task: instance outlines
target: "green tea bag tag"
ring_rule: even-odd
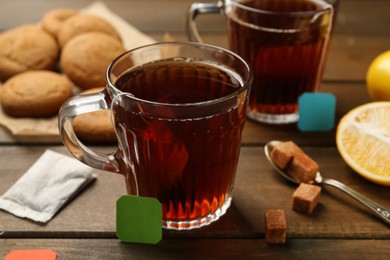
[[[125,195],[117,200],[116,208],[117,212],[116,221],[116,234],[119,239],[124,242],[130,242],[152,244],[158,243],[162,238],[162,204],[155,198],[135,196],[129,196]]]
[[[297,125],[300,131],[329,131],[333,129],[335,122],[336,102],[336,98],[333,94],[329,93],[304,93],[298,98],[298,103],[299,117]]]

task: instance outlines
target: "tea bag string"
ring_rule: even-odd
[[[129,154],[130,154],[129,150],[130,148],[127,141],[123,139],[127,139],[126,128],[122,125],[120,124],[119,123],[117,127],[115,123],[114,110],[114,104],[117,103],[120,107],[120,101],[122,101],[118,98],[129,97],[134,97],[132,94],[128,93],[119,93],[113,98],[110,107],[110,120],[116,134],[118,142],[118,147],[125,153],[122,159],[124,160],[125,164],[131,167],[131,173],[133,178],[133,182],[135,186],[135,194],[133,195],[139,196],[139,189],[137,177],[134,170],[133,163],[129,161]],[[138,156],[137,152],[135,156]]]

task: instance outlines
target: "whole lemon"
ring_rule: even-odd
[[[366,76],[366,80],[368,92],[372,100],[377,101],[390,101],[390,50],[381,54],[374,59],[370,65]]]

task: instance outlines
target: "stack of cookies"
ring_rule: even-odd
[[[57,114],[62,104],[73,95],[81,91],[95,92],[103,89],[105,85],[105,72],[108,65],[118,56],[125,51],[120,36],[114,27],[106,21],[96,16],[89,15],[70,9],[54,9],[43,15],[40,24],[23,25],[0,33],[0,80],[3,84],[0,89],[0,101],[2,109],[10,117],[49,117]],[[100,111],[86,116],[87,120],[75,120],[75,130],[81,139],[88,141],[115,141],[115,134],[107,111]]]

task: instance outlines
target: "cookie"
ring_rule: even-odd
[[[110,111],[106,110],[97,111],[76,116],[73,122],[73,127],[76,134],[80,139],[85,141],[92,142],[113,142],[116,140],[116,136],[110,117]],[[100,92],[105,88],[93,88],[80,93],[80,95]]]
[[[121,42],[117,39],[104,33],[96,32],[92,32],[79,35],[72,39],[63,49],[61,55],[60,62],[63,73],[67,75],[76,85],[83,89],[88,89],[98,87],[102,87],[106,85],[105,78],[105,73],[108,66],[114,59],[125,51]]]
[[[50,71],[41,71],[30,71],[19,74],[6,81],[1,88],[1,105],[4,112],[9,115],[15,117],[45,117],[57,114],[64,101],[65,101],[72,96],[72,84],[67,78],[57,73]]]
[[[104,33],[120,40],[120,37],[115,28],[110,24],[103,19],[99,17],[85,14],[79,13],[66,20],[61,27],[58,34],[58,40],[61,47],[64,47],[68,41],[78,35],[89,32],[99,32]]]
[[[76,10],[68,8],[58,8],[47,12],[42,18],[42,28],[51,34],[56,38],[58,37],[58,34],[61,27],[64,22],[71,17],[77,14],[78,13]]]
[[[54,68],[57,62],[59,51],[55,38],[50,34],[37,25],[24,25],[6,31],[0,34],[0,80],[4,81],[17,74],[30,70],[50,70]]]

